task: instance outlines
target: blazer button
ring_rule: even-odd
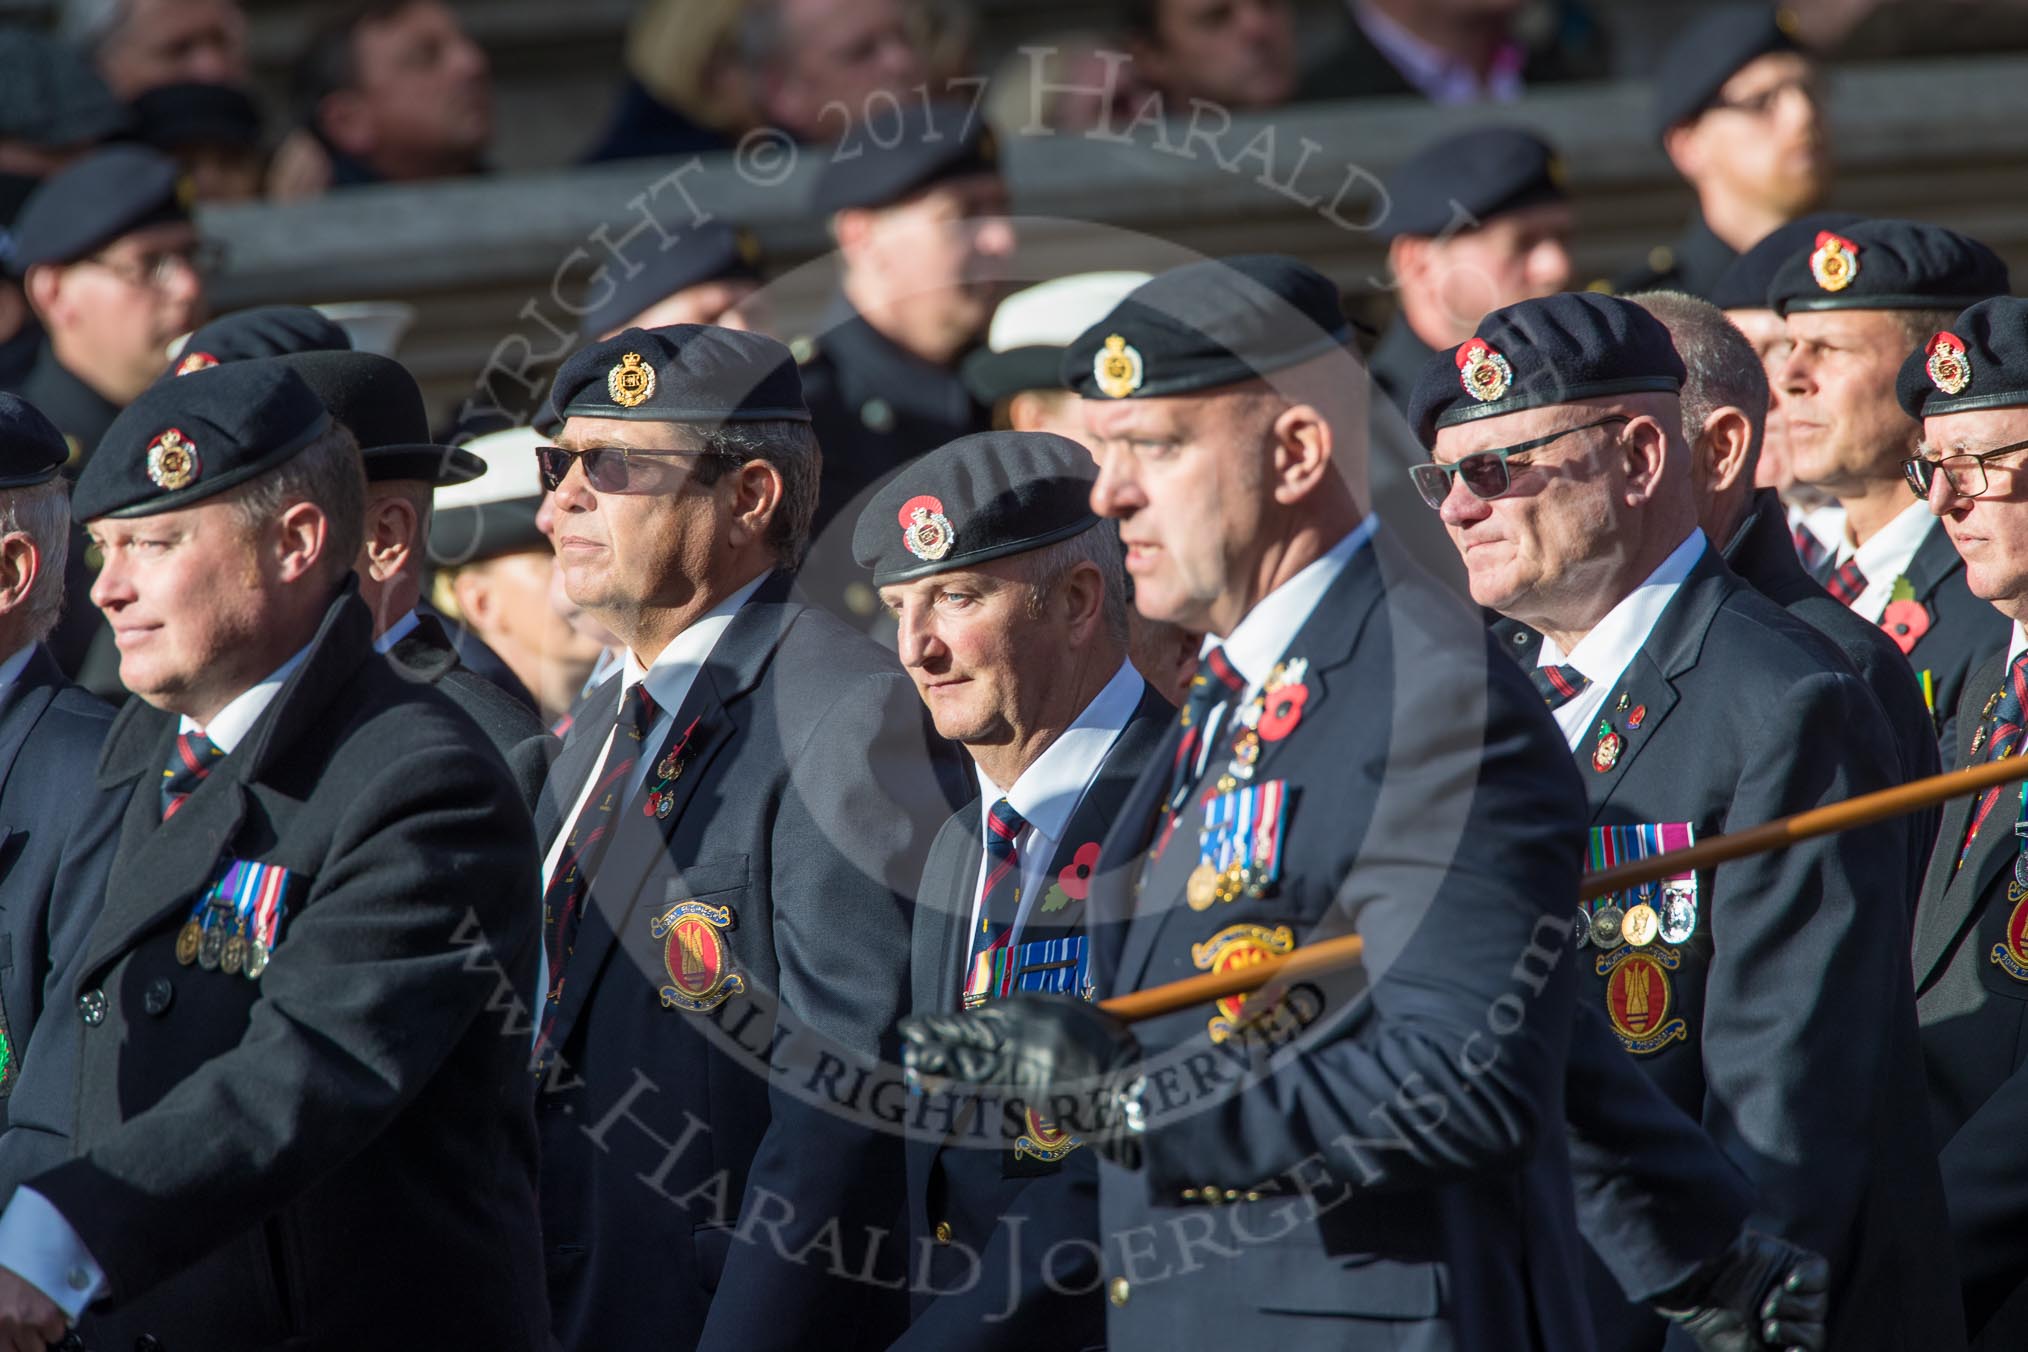
[[[1116,1277],[1108,1284],[1108,1300],[1116,1307],[1124,1307],[1128,1302],[1131,1290],[1129,1282],[1124,1277]]]
[[[88,1026],[95,1027],[103,1023],[107,1013],[108,1001],[102,989],[94,988],[83,992],[79,998],[79,1007],[82,1018]]]
[[[948,1220],[939,1220],[933,1229],[933,1236],[938,1245],[947,1245],[951,1243],[953,1238],[953,1230]]]
[[[165,1014],[173,1003],[174,991],[172,982],[166,978],[157,978],[148,985],[143,998],[143,1008],[148,1015],[158,1017]]]
[[[136,1339],[135,1346],[135,1352],[164,1352],[164,1346],[159,1338],[151,1334],[143,1334]]]

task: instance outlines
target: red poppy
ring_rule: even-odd
[[[1926,607],[1919,601],[1903,599],[1889,602],[1883,611],[1880,626],[1896,644],[1904,654],[1908,653],[1931,627],[1932,619]]]
[[[1075,852],[1072,864],[1059,872],[1057,883],[1071,900],[1082,901],[1087,899],[1091,878],[1099,858],[1100,846],[1099,842],[1091,842],[1080,846]]]
[[[1288,685],[1266,692],[1264,708],[1257,729],[1264,741],[1279,741],[1293,732],[1300,723],[1308,692],[1305,685]]]

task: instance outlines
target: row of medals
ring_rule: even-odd
[[[236,912],[230,921],[206,927],[196,919],[188,920],[178,934],[175,950],[177,961],[186,967],[194,964],[205,970],[222,970],[229,975],[244,975],[250,979],[259,978],[271,958],[268,946],[259,939],[242,933]],[[228,936],[225,932],[229,924],[234,931]]]
[[[1645,947],[1662,938],[1671,943],[1683,943],[1690,935],[1663,935],[1660,913],[1653,904],[1660,884],[1646,883],[1634,890],[1635,904],[1624,910],[1610,897],[1594,910],[1578,909],[1575,925],[1576,944],[1581,948],[1588,942],[1605,952],[1624,946]]]
[[[1217,904],[1235,902],[1243,893],[1257,899],[1265,894],[1266,887],[1258,880],[1256,870],[1248,864],[1236,861],[1221,871],[1214,864],[1200,863],[1187,878],[1185,897],[1187,905],[1194,911],[1202,912]],[[1256,728],[1242,725],[1232,744],[1230,761],[1225,771],[1214,783],[1214,794],[1221,795],[1233,792],[1244,782],[1253,780],[1255,766],[1262,752],[1262,740]],[[1255,702],[1264,703],[1265,691]],[[1239,722],[1240,711],[1235,710],[1234,719]]]

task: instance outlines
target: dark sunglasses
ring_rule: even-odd
[[[2028,441],[2020,441],[1982,453],[1959,453],[1932,459],[1916,457],[1901,463],[1905,480],[1916,497],[1926,500],[1930,495],[1937,473],[1942,471],[1957,497],[1977,498],[1988,490],[1987,461],[2028,448]]]
[[[1630,415],[1612,415],[1602,419],[1507,447],[1471,453],[1450,464],[1422,463],[1411,466],[1409,471],[1411,479],[1425,503],[1433,509],[1440,509],[1449,494],[1453,478],[1460,478],[1475,497],[1484,500],[1496,499],[1509,491],[1512,482],[1507,458],[1540,449],[1574,433],[1631,421]]]
[[[729,459],[723,452],[708,450],[678,450],[611,447],[596,447],[581,451],[574,451],[555,446],[537,446],[535,450],[542,483],[547,491],[556,491],[568,475],[573,461],[582,461],[586,481],[595,492],[618,493],[627,491],[632,481],[631,457],[704,457],[723,461]]]

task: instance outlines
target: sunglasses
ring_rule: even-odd
[[[1453,478],[1462,479],[1474,496],[1482,500],[1496,499],[1507,493],[1512,485],[1508,457],[1540,449],[1574,433],[1631,421],[1630,415],[1612,415],[1599,420],[1510,446],[1471,453],[1450,464],[1422,463],[1411,466],[1409,471],[1411,479],[1425,503],[1433,509],[1440,509],[1449,494]]]
[[[711,450],[687,450],[598,447],[575,451],[555,446],[539,446],[534,448],[541,479],[546,491],[556,491],[568,476],[573,462],[582,462],[586,482],[595,492],[620,493],[628,491],[633,481],[632,457],[699,457],[727,461],[731,459],[724,452]]]
[[[1905,480],[1916,498],[1926,499],[1930,496],[1937,473],[1941,470],[1956,496],[1975,499],[1989,490],[1987,462],[2028,448],[2028,441],[2020,441],[1982,453],[1959,453],[1932,459],[1917,457],[1901,462]]]

